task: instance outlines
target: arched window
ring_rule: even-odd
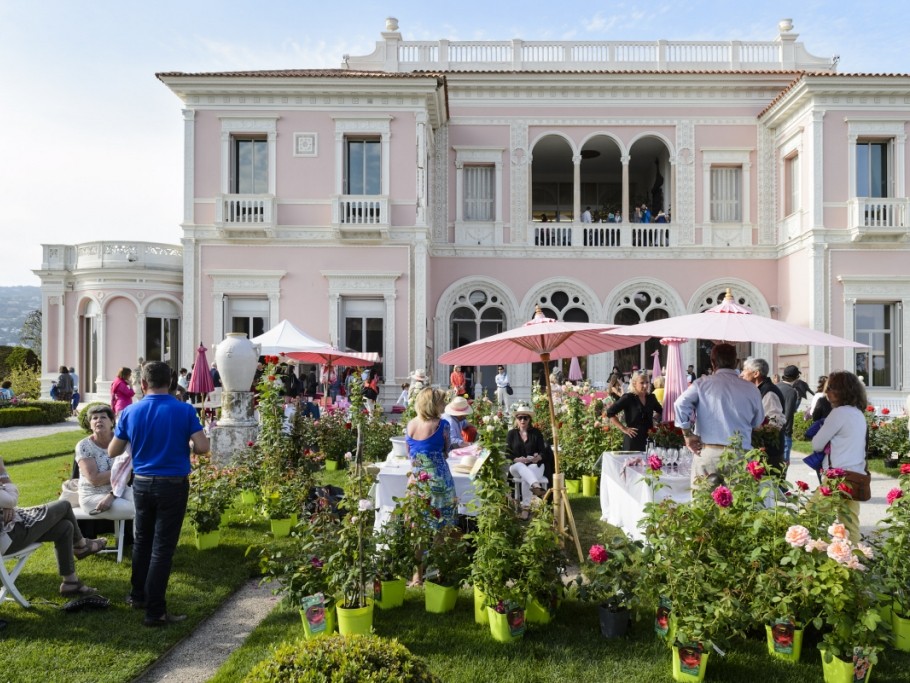
[[[584,307],[584,301],[580,295],[568,293],[560,288],[551,292],[542,294],[538,298],[537,303],[546,317],[567,322],[580,323],[590,322],[590,318]],[[552,361],[550,371],[557,367],[562,371],[564,381],[570,379],[571,357],[555,361]],[[543,369],[543,364],[538,362],[532,364],[532,380],[544,384]],[[588,378],[588,356],[578,358],[582,378]]]
[[[80,377],[85,393],[92,394],[97,392],[97,379],[99,368],[99,355],[100,341],[98,336],[101,325],[101,309],[97,302],[90,300],[85,305],[84,311],[80,317],[80,334],[82,339],[80,364],[79,371]]]
[[[456,298],[455,307],[450,315],[450,348],[454,349],[504,331],[506,317],[499,297],[495,294],[489,294],[480,289],[474,289]],[[474,396],[474,383],[480,383],[492,393],[493,382],[496,372],[496,366],[461,366],[467,378],[467,390]],[[439,379],[440,384],[446,385],[448,376]],[[449,373],[454,368],[450,366],[448,369]]]
[[[619,325],[631,325],[656,320],[667,319],[669,315],[664,298],[660,295],[651,294],[643,289],[622,297],[612,322]],[[621,372],[628,373],[636,366],[640,369],[647,370],[653,368],[653,359],[652,354],[656,351],[660,352],[661,367],[665,367],[666,361],[666,350],[660,344],[658,339],[650,339],[641,345],[616,351],[614,355],[614,365],[618,366]]]
[[[175,370],[179,370],[180,356],[179,350],[180,334],[180,311],[177,305],[167,299],[159,299],[150,303],[146,309],[145,328],[145,349],[144,358],[149,361],[163,361],[167,363]]]

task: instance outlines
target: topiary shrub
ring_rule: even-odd
[[[794,415],[794,419],[792,437],[794,441],[802,441],[806,440],[805,432],[811,426],[813,422],[810,415],[803,411],[797,410]]]
[[[79,412],[78,419],[81,428],[87,433],[91,433],[91,428],[88,422],[88,411],[95,406],[102,405],[110,407],[109,403],[100,401],[96,401],[84,405]]]
[[[296,641],[280,645],[269,658],[256,665],[244,679],[245,683],[268,683],[292,681],[302,683],[436,683],[440,680],[432,674],[425,663],[395,640],[388,640],[373,636],[335,636]]]

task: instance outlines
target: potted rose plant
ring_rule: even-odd
[[[900,470],[899,485],[889,491],[886,497],[889,506],[884,522],[884,528],[880,531],[876,544],[879,554],[879,559],[876,569],[881,578],[885,593],[891,596],[893,600],[891,614],[895,645],[899,650],[910,651],[910,560],[910,489],[910,464],[902,464]]]
[[[520,559],[522,566],[522,589],[527,598],[526,618],[529,623],[549,623],[555,613],[564,591],[562,577],[565,571],[566,561],[556,529],[554,511],[552,505],[538,504],[530,521],[526,526],[520,552]]]
[[[599,608],[601,633],[606,638],[616,638],[626,634],[630,620],[630,607],[634,597],[633,589],[638,580],[642,550],[642,542],[634,541],[626,534],[617,533],[590,547],[587,560],[581,567],[581,574],[576,578],[577,592],[580,599],[597,604]]]
[[[216,547],[220,540],[220,528],[223,515],[230,503],[230,491],[228,483],[219,469],[213,464],[210,453],[192,456],[192,469],[189,477],[190,489],[187,505],[187,516],[196,533],[196,545],[201,550]]]
[[[433,613],[445,613],[454,609],[459,589],[470,573],[470,559],[467,544],[460,529],[446,528],[438,534],[428,547],[426,560],[427,568],[424,582],[426,611]]]

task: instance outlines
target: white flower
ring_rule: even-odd
[[[344,454],[345,461],[351,461],[353,458],[353,456],[351,452],[349,451]]]
[[[483,417],[483,423],[485,424],[489,424],[491,420],[491,416],[489,415],[487,415]]]
[[[495,431],[496,429],[494,425],[489,425],[486,427],[486,431],[490,433],[496,432]]]
[[[371,510],[373,507],[373,502],[369,499],[360,499],[358,503],[358,510],[361,512],[365,512]]]

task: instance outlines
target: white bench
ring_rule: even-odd
[[[30,608],[30,603],[15,586],[15,582],[29,557],[43,544],[34,543],[17,551],[0,556],[0,603],[6,600],[13,600],[17,602],[24,608]],[[7,569],[7,562],[15,562],[11,571]]]

